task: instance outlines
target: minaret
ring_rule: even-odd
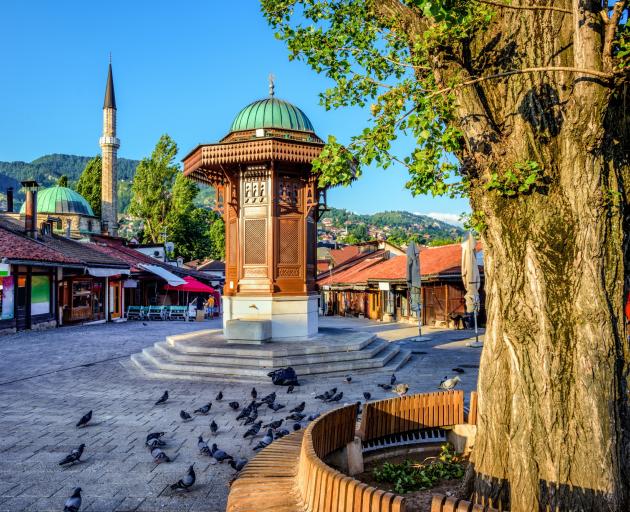
[[[117,151],[120,145],[120,141],[116,136],[116,107],[111,60],[110,56],[110,60],[103,109],[103,134],[99,141],[102,151],[102,194],[101,217],[103,225],[110,236],[117,236]]]

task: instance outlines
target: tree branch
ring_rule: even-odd
[[[568,72],[588,75],[593,76],[607,80],[611,80],[614,75],[606,72],[572,67],[551,67],[525,68],[518,70],[514,70],[487,76],[475,78],[431,93],[426,96],[429,98],[441,94],[447,93],[460,88],[472,85],[489,80],[503,78],[515,75],[540,72]]]
[[[624,11],[628,4],[628,0],[619,0],[614,5],[610,17],[606,22],[606,27],[604,37],[603,60],[605,68],[609,70],[613,70],[613,48],[618,26],[621,20]]]
[[[502,3],[490,0],[475,0],[479,3],[490,5],[502,8],[515,9],[523,10],[546,11],[553,11],[568,14],[573,14],[572,10],[557,7],[549,6],[534,6],[512,5]]]

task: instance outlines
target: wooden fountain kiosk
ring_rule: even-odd
[[[318,175],[312,171],[312,163],[322,150],[323,142],[315,133],[311,122],[299,108],[274,96],[271,82],[269,97],[249,104],[237,114],[228,134],[219,143],[198,145],[184,159],[184,174],[197,182],[214,187],[217,192],[217,207],[225,220],[226,276],[223,299],[223,320],[225,337],[238,343],[313,337],[318,331],[318,297],[316,285],[317,220],[325,204],[325,191],[318,187]]]

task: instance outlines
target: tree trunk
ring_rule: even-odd
[[[615,91],[612,85],[594,77],[555,72],[527,74],[468,88],[457,92],[460,125],[466,135],[472,210],[482,215],[488,319],[478,385],[479,399],[478,432],[472,458],[475,501],[515,512],[542,510],[630,511],[630,416],[627,381],[630,357],[623,307],[629,283],[630,254],[628,250],[630,177],[627,90]],[[464,51],[464,68],[472,77],[527,67],[565,66],[602,71],[600,15],[595,10],[566,17],[554,12],[504,12],[494,29]],[[538,162],[544,170],[545,182],[534,191],[509,198],[486,189],[489,175],[527,160]]]

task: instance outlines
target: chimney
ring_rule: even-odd
[[[37,191],[39,187],[38,183],[33,180],[27,180],[21,182],[26,192],[25,221],[25,229],[27,236],[36,239],[37,237]]]
[[[13,202],[13,188],[9,187],[7,190],[6,194],[7,210],[9,213],[13,212],[14,205]]]

